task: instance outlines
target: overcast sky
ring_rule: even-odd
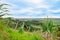
[[[50,18],[60,18],[60,0],[1,0],[1,2],[10,4],[11,6],[10,7],[6,6],[9,8],[10,12],[8,13],[13,15],[9,15],[16,18],[46,18],[48,14],[49,19]],[[8,17],[6,16],[8,15],[4,16],[4,17]]]

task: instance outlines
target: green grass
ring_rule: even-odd
[[[27,32],[21,31],[23,30],[19,28],[20,30],[16,30],[8,27],[4,22],[6,20],[0,20],[0,40],[45,40],[45,39],[41,37],[42,32],[37,31],[35,32]],[[30,25],[36,28],[40,28],[41,29],[41,26],[39,25],[32,25],[32,24]],[[55,37],[55,35],[54,35],[54,39],[52,40],[57,40]],[[2,36],[3,34],[3,38]],[[40,30],[40,31],[41,31],[42,30]],[[56,30],[55,29],[55,31],[56,31]]]
[[[45,40],[40,36],[40,32],[38,35],[38,33],[34,33],[33,31],[33,33],[27,32],[22,32],[22,34],[19,32],[15,30],[8,27],[7,26],[6,24],[0,22],[0,40]],[[2,34],[2,33],[3,33],[4,34]],[[3,38],[2,36],[3,35]]]
[[[41,36],[36,33],[24,32],[23,34],[13,31],[12,30],[12,29],[8,31],[9,35],[10,35],[10,39],[13,40],[44,40]]]

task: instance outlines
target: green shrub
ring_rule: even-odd
[[[20,27],[20,30],[18,31],[21,35],[22,34],[24,33],[22,29]]]

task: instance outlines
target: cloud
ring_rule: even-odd
[[[60,4],[58,3],[60,0],[14,0],[12,3],[12,0],[3,0],[3,2],[7,3],[13,6],[9,7],[8,7],[10,11],[9,14],[12,14],[12,17],[21,18],[36,18],[34,17],[39,18],[46,18],[47,14],[49,17],[50,18],[55,18],[55,17],[59,18],[60,17],[53,14],[52,16],[52,13],[56,13],[60,12],[60,8],[59,10],[60,6],[57,6]],[[6,15],[5,17],[7,17]],[[24,4],[24,5],[23,6],[23,4]],[[56,8],[56,9],[55,10],[55,8]],[[57,10],[57,8],[58,8],[58,9]],[[36,10],[35,11],[35,9],[36,9]],[[44,9],[46,10],[43,10]]]
[[[30,16],[30,15],[34,16],[32,15],[38,14],[39,14],[39,15],[43,13],[43,11],[39,10],[40,11],[33,10],[35,9],[30,7],[28,8],[24,8],[17,10],[12,10],[11,9],[10,14],[18,14],[18,15],[22,14],[26,14]]]
[[[28,4],[32,7],[37,8],[44,8],[49,9],[51,5],[44,3],[47,1],[45,0],[23,0],[21,1]]]
[[[36,8],[41,8],[48,9],[52,6],[44,4],[43,4],[40,4],[36,5]]]
[[[6,7],[10,9],[8,10],[18,9],[20,6],[17,5],[12,3],[7,0],[1,0],[0,3],[4,3],[10,5]]]
[[[32,12],[32,9],[34,8],[29,8],[31,7],[27,8],[24,8],[17,11],[17,12],[21,13]]]
[[[7,16],[3,16],[3,18],[9,17],[20,18],[47,18],[47,15],[43,16],[36,16],[38,17],[34,16],[9,16],[5,15]],[[52,15],[48,16],[48,18],[60,18],[60,16],[57,16]]]
[[[48,12],[52,12],[55,13],[60,12],[60,9],[56,9],[58,10],[48,10]]]
[[[43,0],[22,0],[24,2],[35,4],[41,3],[45,1]],[[21,0],[20,0],[20,1],[21,1]]]

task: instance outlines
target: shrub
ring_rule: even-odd
[[[24,33],[22,29],[20,27],[20,30],[18,31],[21,35],[22,34]]]

